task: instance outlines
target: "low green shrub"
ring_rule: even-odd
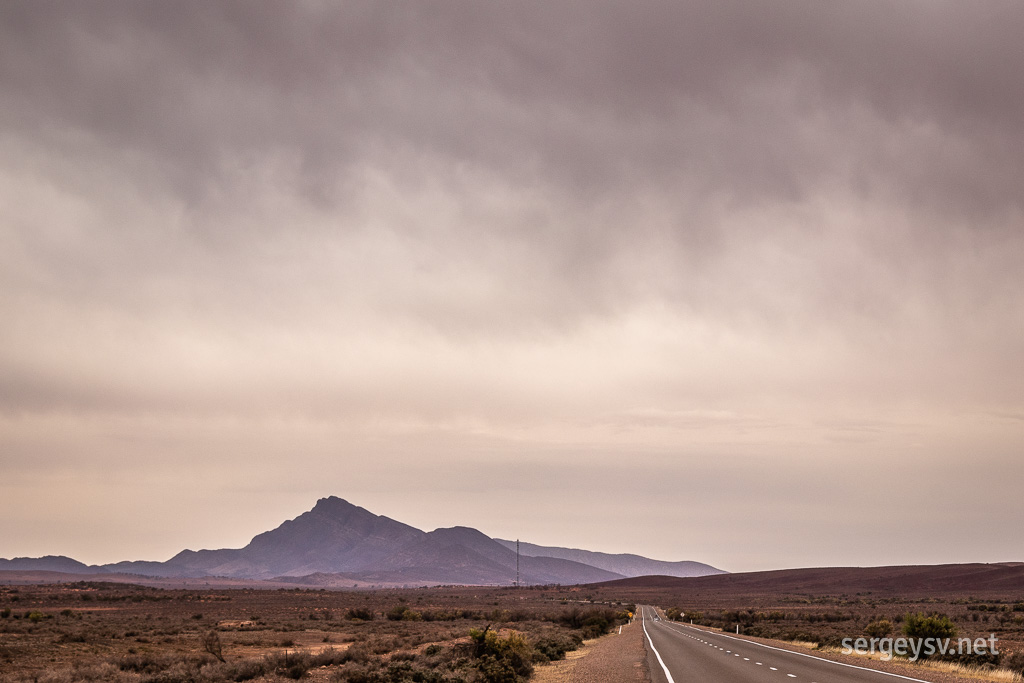
[[[399,604],[387,611],[386,616],[387,619],[393,621],[400,621],[404,619],[405,614],[409,609],[405,604]]]
[[[351,608],[347,610],[345,618],[349,620],[374,621],[376,614],[367,608],[357,607],[355,608]]]
[[[554,633],[536,638],[531,642],[535,652],[534,660],[540,662],[564,659],[567,652],[578,649],[582,642],[582,637],[578,634],[558,634]]]
[[[869,637],[875,637],[880,638],[888,636],[893,631],[893,625],[888,619],[881,619],[869,623],[864,630],[865,635]]]
[[[534,650],[523,635],[514,631],[504,638],[487,627],[483,630],[471,629],[470,636],[474,657],[477,661],[476,667],[486,683],[516,683],[529,677],[533,671]]]

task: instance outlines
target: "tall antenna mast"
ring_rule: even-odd
[[[520,553],[519,540],[517,537],[516,546],[516,582],[515,584],[517,588],[520,586]]]

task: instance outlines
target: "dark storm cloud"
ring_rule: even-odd
[[[754,200],[762,192],[794,197],[812,189],[820,173],[858,172],[867,185],[896,186],[909,198],[967,201],[975,209],[1017,203],[1024,97],[1016,79],[1024,59],[1019,38],[1024,14],[1012,3],[984,3],[967,11],[955,3],[697,3],[453,3],[386,6],[375,3],[313,4],[177,3],[17,3],[4,6],[4,77],[7,119],[36,132],[67,128],[93,135],[115,150],[143,150],[171,166],[181,183],[205,184],[227,159],[245,162],[275,149],[296,151],[312,186],[322,174],[344,174],[374,155],[374,163],[416,164],[416,155],[435,155],[448,163],[471,162],[507,175],[516,183],[559,181],[559,189],[586,201],[648,181],[674,183],[682,171],[699,175],[707,188]],[[897,129],[931,126],[965,155],[934,168],[935,149],[901,149],[891,158],[874,131],[852,131],[844,119],[859,108]],[[816,120],[862,139],[809,147],[800,134]],[[860,168],[847,169],[851,144],[866,144]],[[988,175],[970,165],[984,160],[994,166]]]
[[[6,2],[0,6],[0,309],[0,418],[5,419],[4,453],[20,473],[114,468],[121,454],[156,482],[166,475],[146,465],[157,460],[193,467],[202,453],[225,469],[209,479],[214,491],[254,458],[276,459],[300,442],[309,466],[329,464],[343,442],[346,461],[374,453],[415,460],[479,462],[481,482],[523,450],[550,453],[594,446],[594,486],[620,484],[614,460],[635,451],[639,480],[666,488],[700,458],[775,458],[782,471],[885,451],[908,470],[923,447],[944,467],[959,460],[970,435],[992,459],[1014,452],[1016,420],[976,423],[985,415],[1021,415],[1018,359],[1024,355],[1020,265],[1024,252],[1020,190],[1024,185],[1024,8],[1017,2],[723,2],[694,3]],[[707,496],[733,499],[739,516],[764,500],[753,480],[731,492],[724,476],[708,478]],[[379,473],[367,465],[351,484],[380,494]]]

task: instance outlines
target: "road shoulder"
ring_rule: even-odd
[[[624,683],[646,683],[650,681],[646,660],[646,650],[643,639],[643,633],[638,621],[622,627],[622,633],[615,632],[596,640],[588,641],[578,650],[568,653],[566,659],[548,664],[537,666],[531,680],[540,683],[604,683],[608,681],[620,681]]]

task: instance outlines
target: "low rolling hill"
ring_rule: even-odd
[[[790,594],[795,595],[915,595],[962,594],[1024,594],[1024,567],[1021,563],[960,564],[865,567],[837,567],[792,569],[685,578],[666,576],[645,576],[602,582],[594,586],[618,591],[671,593],[677,595],[718,593],[736,595]]]

